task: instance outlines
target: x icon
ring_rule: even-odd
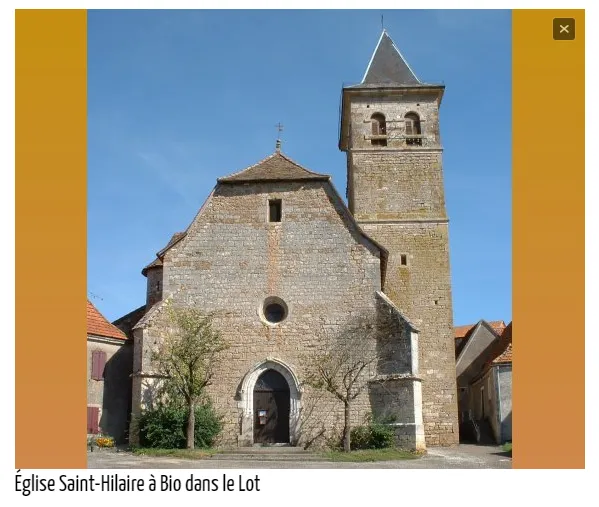
[[[575,40],[575,18],[553,18],[553,40]]]

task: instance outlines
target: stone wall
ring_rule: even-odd
[[[401,220],[420,220],[425,219],[442,220],[446,218],[442,171],[441,151],[417,152],[413,150],[384,152],[380,150],[352,153],[351,159],[350,176],[353,191],[350,200],[350,208],[359,222],[370,221]]]
[[[500,409],[501,435],[501,442],[512,441],[512,365],[510,364],[496,366],[499,387],[498,389]]]
[[[306,356],[318,352],[328,343],[343,336],[365,321],[386,323],[384,341],[379,336],[367,337],[367,348],[374,354],[381,350],[387,370],[402,373],[410,372],[410,333],[397,324],[390,324],[389,312],[380,315],[376,294],[380,289],[380,250],[359,231],[340,198],[328,182],[281,182],[267,184],[219,185],[189,228],[186,237],[167,252],[164,258],[164,294],[175,305],[195,305],[204,311],[217,311],[214,323],[230,346],[221,356],[217,373],[208,393],[226,422],[221,445],[247,444],[248,393],[244,389],[251,389],[250,376],[264,364],[276,364],[292,382],[297,382],[297,443],[304,444],[321,433],[318,443],[340,435],[343,423],[343,405],[330,394],[312,390],[303,384]],[[141,351],[135,362],[144,375],[151,374],[150,350],[160,339],[159,308],[154,307],[148,315],[143,331],[136,331],[136,346]],[[274,296],[281,298],[288,306],[288,315],[283,322],[273,325],[265,321],[261,309],[265,299]],[[365,388],[354,404],[352,424],[361,424],[372,410],[369,388]],[[275,224],[268,221],[268,199],[282,199],[282,221]],[[413,406],[409,383],[393,394],[399,407]],[[134,398],[144,404],[144,379],[135,379]],[[375,378],[378,366],[375,362],[364,378]],[[400,412],[400,419],[409,417]]]
[[[162,299],[163,287],[163,270],[162,266],[157,266],[147,269],[147,275],[146,308],[148,309]]]
[[[458,442],[457,400],[450,276],[448,250],[447,224],[424,223],[416,224],[402,223],[398,224],[363,224],[364,231],[389,249],[389,256],[384,291],[403,313],[409,317],[419,329],[419,368],[422,379],[423,403],[422,407],[427,440],[427,445],[450,445]],[[407,254],[408,266],[401,266],[400,254]]]
[[[349,132],[348,151],[348,191],[349,207],[365,232],[389,250],[389,256],[383,290],[395,304],[419,329],[419,357],[422,380],[423,414],[427,445],[457,445],[459,438],[449,252],[448,224],[445,206],[441,149],[438,122],[439,90],[421,90],[397,89],[383,92],[374,90],[346,91],[349,114],[344,120],[351,123],[349,128],[342,128],[342,132]],[[408,112],[418,113],[422,123],[422,143],[410,145],[406,143],[403,119]],[[387,120],[387,147],[376,146],[371,143],[371,115],[376,112],[384,114]]]

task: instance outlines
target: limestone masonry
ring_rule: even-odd
[[[372,322],[373,333],[364,333],[364,353],[378,357],[364,376],[367,386],[353,405],[352,423],[361,425],[370,413],[394,426],[398,445],[415,448],[458,443],[458,430],[448,230],[445,202],[438,114],[444,87],[420,82],[384,31],[361,84],[343,88],[339,148],[347,153],[347,208],[326,174],[312,172],[277,151],[259,163],[237,173],[221,178],[187,230],[177,234],[143,271],[148,284],[145,313],[129,332],[134,338],[132,412],[134,422],[144,408],[152,406],[155,381],[150,354],[160,335],[161,313],[167,300],[176,305],[193,305],[205,311],[217,311],[215,324],[231,347],[223,353],[209,395],[226,422],[221,444],[243,446],[258,443],[321,443],[340,434],[343,424],[343,405],[331,395],[310,389],[304,384],[305,358],[345,335],[359,323]],[[138,438],[133,424],[130,440]]]

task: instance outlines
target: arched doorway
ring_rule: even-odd
[[[290,387],[284,376],[274,369],[267,369],[258,378],[255,384],[253,392],[254,436],[254,443],[289,443],[290,429]]]

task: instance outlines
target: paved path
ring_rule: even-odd
[[[460,445],[454,448],[429,448],[427,455],[417,459],[368,463],[357,463],[314,461],[273,461],[259,460],[249,461],[236,459],[233,454],[230,459],[213,459],[193,460],[165,457],[137,456],[127,452],[102,451],[88,452],[88,468],[97,469],[301,469],[337,469],[341,468],[350,469],[402,469],[406,468],[421,469],[428,469],[473,468],[477,469],[488,468],[511,468],[512,459],[503,453],[501,447],[493,446]]]

